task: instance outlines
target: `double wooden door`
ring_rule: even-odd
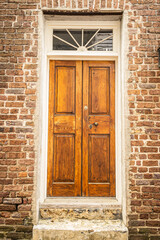
[[[110,197],[115,196],[115,67],[113,61],[55,61],[51,60],[50,65],[49,107],[48,149],[48,177],[47,196],[75,196]]]

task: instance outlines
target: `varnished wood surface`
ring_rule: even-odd
[[[88,127],[89,125],[88,132],[90,134],[97,134],[95,133],[102,134],[109,134],[110,132],[110,116],[106,116],[102,115],[104,116],[96,115],[89,115],[88,120]],[[98,126],[95,126],[94,124],[95,122],[98,123]],[[90,128],[90,125],[92,125],[92,128]]]
[[[48,150],[47,173],[47,196],[52,196],[52,192],[53,172],[53,152],[54,154],[53,147],[53,139],[54,141],[53,135],[53,131],[54,113],[54,81],[55,65],[55,61],[51,60],[50,63],[49,80],[49,107],[48,124]]]
[[[92,114],[109,114],[109,68],[100,67],[96,66],[97,67],[90,67],[89,70],[89,93],[89,109],[90,109],[89,113]]]
[[[60,135],[55,134],[54,137],[54,156],[53,175],[53,181],[56,182],[74,182],[75,170],[75,161],[74,163],[75,155],[75,140],[74,135],[68,135],[70,134],[65,135],[59,134]]]
[[[55,116],[54,119],[54,133],[75,133],[76,124],[76,120],[74,119],[76,119],[75,115],[65,115],[61,116]]]
[[[47,196],[97,196],[101,197],[108,196],[115,196],[115,75],[114,61],[56,61],[50,60],[50,67],[49,103],[48,142],[48,159]],[[83,90],[82,88],[83,81]]]
[[[106,196],[115,196],[115,89],[114,62],[102,61],[84,61],[83,64],[83,160],[82,167],[83,165],[82,182],[82,196],[95,196],[99,197]]]
[[[55,113],[63,113],[61,114],[68,113],[75,113],[75,88],[76,84],[75,83],[76,79],[75,72],[75,67],[65,66],[56,66],[56,75],[55,94]]]
[[[96,135],[89,135],[89,156],[88,161],[89,169],[88,167],[89,173],[88,182],[91,183],[107,183],[109,180],[109,154],[110,156],[109,147],[110,143],[109,139],[109,135],[100,135],[94,134]]]
[[[81,196],[81,116],[82,82],[82,61],[50,61],[50,81],[49,104],[49,117],[48,140],[48,173],[47,180],[48,178],[47,196]]]

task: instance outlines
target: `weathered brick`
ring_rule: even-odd
[[[15,211],[16,209],[16,205],[2,204],[0,206],[0,211]]]
[[[15,227],[11,226],[0,225],[0,233],[2,231],[7,232],[14,231],[14,228]]]
[[[142,152],[158,152],[158,149],[154,147],[141,147],[140,150]]]
[[[11,232],[7,233],[7,238],[18,239],[24,239],[25,237],[24,233],[22,232]]]
[[[30,226],[19,226],[16,228],[16,232],[25,232],[23,233],[28,232],[32,232],[32,228],[34,227]]]
[[[22,203],[22,199],[20,198],[4,198],[3,201],[4,204],[21,204]]]

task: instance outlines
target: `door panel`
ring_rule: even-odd
[[[54,116],[54,133],[75,133],[75,116],[73,115],[57,115],[59,116]]]
[[[88,124],[89,122],[88,129],[88,133],[91,134],[96,134],[98,129],[98,133],[101,134],[109,134],[110,132],[110,117],[106,115],[107,116],[101,115],[89,115],[88,118]],[[92,123],[98,123],[98,126],[96,126]]]
[[[47,196],[97,196],[110,197],[115,196],[115,78],[114,73],[115,69],[114,62],[110,61],[56,61],[50,60],[50,76],[49,99],[48,156],[48,179]]]
[[[88,165],[89,165],[88,169],[89,175],[89,180],[88,178],[89,183],[102,183],[106,182],[107,183],[109,179],[109,135],[101,135],[95,134],[97,135],[89,135],[89,154]]]
[[[57,66],[56,69],[56,76],[55,97],[56,97],[55,101],[56,109],[55,113],[75,113],[75,88],[76,84],[75,83],[76,79],[75,74],[75,66],[73,67],[68,67],[70,66],[65,67]]]
[[[81,196],[81,117],[82,95],[82,61],[50,61],[50,81],[49,104],[49,117],[48,140],[48,181],[47,196]]]
[[[114,94],[115,90],[114,63],[105,61],[84,61],[83,64],[83,173],[82,192],[83,196],[115,196],[115,126],[115,96]]]
[[[90,114],[109,114],[109,68],[91,67],[89,69],[89,77],[90,75],[89,84],[90,84],[89,91],[89,102]]]
[[[53,170],[54,172],[53,177],[54,175],[53,180],[55,182],[74,182],[75,169],[74,165],[74,158],[75,158],[74,154],[75,150],[74,148],[74,144],[75,138],[74,140],[74,135],[56,135],[55,133],[54,138],[54,161]]]

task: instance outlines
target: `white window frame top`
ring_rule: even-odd
[[[120,45],[119,47],[120,41],[120,22],[118,21],[111,21],[107,22],[103,21],[96,21],[98,22],[92,21],[57,21],[53,22],[49,21],[45,21],[45,52],[47,56],[59,55],[59,56],[63,55],[65,56],[69,55],[76,56],[74,55],[81,56],[117,56],[119,55]],[[113,51],[85,51],[83,48],[83,51],[71,50],[63,50],[61,51],[57,50],[53,50],[53,30],[56,29],[81,29],[87,30],[92,29],[99,29],[104,30],[113,30]]]
[[[121,78],[120,67],[121,69],[120,60],[120,21],[51,21],[45,20],[43,27],[44,27],[44,38],[42,38],[42,53],[41,78],[41,101],[41,127],[42,131],[41,133],[40,156],[40,173],[38,176],[38,183],[39,187],[38,200],[41,205],[50,203],[56,205],[57,203],[57,198],[47,198],[47,172],[48,130],[48,115],[49,81],[49,61],[52,60],[104,60],[115,61],[115,79],[116,87],[115,91],[116,100],[115,98],[116,103],[115,107],[116,111],[115,129],[116,135],[115,137],[116,141],[116,198],[90,198],[92,197],[85,198],[81,197],[73,198],[58,198],[58,205],[69,205],[80,204],[84,205],[89,204],[105,205],[107,204],[118,205],[116,204],[122,205],[122,171],[121,167],[122,163],[121,158],[121,144],[118,143],[121,142]],[[53,29],[66,29],[64,28],[73,29],[94,29],[98,28],[105,29],[113,29],[113,51],[87,51],[67,50],[61,51],[53,50]]]

